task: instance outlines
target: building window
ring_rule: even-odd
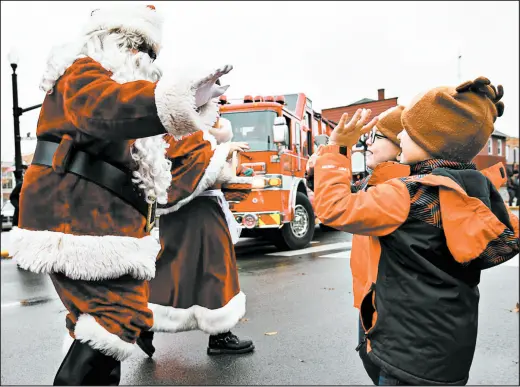
[[[13,189],[14,187],[14,185],[13,180],[11,176],[7,177],[2,177],[2,188],[5,189]]]
[[[518,163],[519,161],[519,148],[517,147],[516,146],[513,150],[513,163]]]
[[[509,145],[506,145],[506,155],[505,153],[506,160],[507,162],[510,158],[510,149]]]
[[[497,154],[498,156],[502,156],[502,140],[500,139],[498,139],[497,142],[498,149]]]
[[[295,144],[294,144],[296,149],[295,149],[299,154],[299,150],[301,145],[301,127],[299,123],[296,123],[295,126]]]
[[[493,154],[492,149],[492,139],[491,137],[488,141],[488,155],[492,155]]]

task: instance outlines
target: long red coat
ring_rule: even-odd
[[[134,347],[134,343],[141,330],[150,328],[153,323],[152,313],[147,307],[147,289],[145,281],[155,276],[155,260],[161,246],[145,231],[145,217],[133,207],[106,189],[71,173],[59,174],[53,167],[32,164],[27,170],[20,198],[20,228],[12,231],[13,255],[20,267],[38,273],[50,274],[60,297],[69,311],[66,322],[71,335],[119,359],[129,356]],[[168,133],[180,135],[199,130],[201,119],[193,108],[193,92],[187,87],[164,78],[157,82],[141,80],[121,84],[111,79],[112,73],[91,58],[87,57],[75,61],[56,82],[53,92],[45,97],[38,122],[37,135],[39,139],[50,136],[60,139],[68,139],[76,148],[116,165],[130,174],[137,169],[131,155],[131,148],[135,139]],[[65,156],[58,150],[55,154],[56,165]]]
[[[200,132],[176,142],[171,136],[166,136],[170,145],[167,151],[167,156],[172,162],[172,183],[168,193],[168,203],[157,210],[161,214],[159,231],[161,250],[158,256],[156,277],[150,281],[150,290],[149,307],[154,311],[154,320],[153,331],[174,332],[198,329],[210,334],[223,333],[233,328],[245,313],[246,298],[240,288],[234,248],[224,213],[216,197],[199,196],[219,182],[227,168],[229,148],[226,143],[217,145],[211,135]],[[250,181],[251,178],[237,178],[242,181]]]

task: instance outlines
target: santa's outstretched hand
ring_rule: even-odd
[[[209,101],[214,98],[221,97],[229,87],[229,85],[225,86],[221,86],[216,84],[217,80],[223,75],[227,74],[233,69],[233,65],[226,65],[217,69],[207,76],[194,83],[195,95],[195,101],[196,109],[204,105]]]

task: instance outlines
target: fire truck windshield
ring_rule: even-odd
[[[233,137],[232,141],[242,141],[248,143],[252,151],[276,150],[277,149],[273,141],[273,129],[272,129],[277,112],[266,110],[264,111],[230,112],[222,114],[222,116],[231,122],[233,130]]]

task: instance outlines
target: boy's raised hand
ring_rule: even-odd
[[[343,114],[338,124],[331,134],[329,144],[344,146],[350,149],[356,144],[362,135],[371,131],[378,121],[378,116],[374,117],[369,123],[368,121],[371,115],[371,109],[358,109],[351,119],[347,123],[348,113]]]

